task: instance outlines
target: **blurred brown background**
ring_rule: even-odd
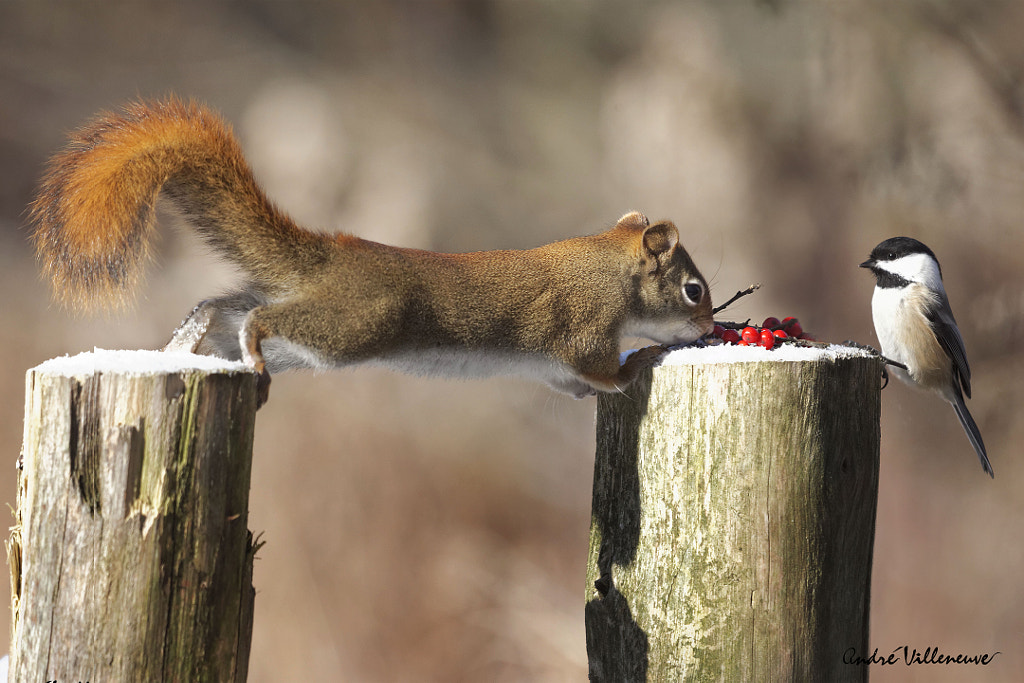
[[[1002,652],[989,667],[873,667],[875,681],[1016,681],[1024,667],[1024,470],[1017,449],[1023,437],[1024,366],[1017,341],[1024,330],[1024,2],[929,0],[860,3],[735,0],[720,2],[390,0],[374,2],[0,3],[0,277],[4,312],[0,332],[0,436],[9,466],[0,468],[1,499],[13,503],[25,370],[52,356],[100,347],[159,347],[196,301],[230,286],[231,276],[186,231],[166,228],[136,311],[110,319],[76,319],[51,305],[30,254],[23,213],[46,159],[86,117],[135,97],[176,93],[207,101],[231,120],[268,194],[303,223],[408,246],[457,251],[527,246],[602,229],[631,208],[675,220],[719,302],[752,281],[765,287],[730,311],[732,318],[796,315],[822,339],[874,342],[869,310],[873,279],[856,266],[879,240],[899,233],[917,236],[938,253],[974,370],[973,412],[984,433],[998,478],[985,477],[950,408],[897,384],[884,391],[882,463],[874,572],[871,641],[883,655],[904,644],[952,653]],[[280,375],[258,420],[250,524],[267,542],[256,565],[257,607],[250,681],[577,681],[586,679],[583,604],[593,451],[593,399],[577,402],[516,378],[461,382],[409,378],[373,368],[336,373]]]

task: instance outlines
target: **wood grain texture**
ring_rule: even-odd
[[[247,523],[255,401],[255,375],[245,372],[188,370],[176,373],[102,373],[73,377],[33,369],[26,376],[26,421],[18,491],[17,522],[9,546],[14,594],[11,680],[174,681],[243,681],[246,675],[253,605],[252,564],[255,547]]]
[[[591,542],[587,576],[586,632],[592,681],[773,680],[866,680],[867,668],[843,664],[843,653],[850,647],[866,652],[879,453],[880,365],[875,358],[853,357],[809,362],[766,362],[665,366],[644,375],[623,394],[599,396]]]

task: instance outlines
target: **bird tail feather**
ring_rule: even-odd
[[[989,460],[985,446],[979,429],[969,411],[960,392],[956,392],[955,400],[953,402],[954,409],[970,441],[978,456],[982,466],[985,471],[990,477],[994,478],[994,472]]]

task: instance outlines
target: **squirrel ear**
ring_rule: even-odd
[[[642,238],[645,257],[656,259],[676,246],[679,240],[678,229],[670,222],[665,221],[646,228],[643,233]]]
[[[638,211],[631,211],[620,218],[617,222],[617,226],[628,225],[637,228],[645,228],[651,224],[645,215]]]

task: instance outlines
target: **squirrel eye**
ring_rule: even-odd
[[[683,289],[683,293],[690,303],[695,304],[699,303],[703,297],[704,287],[698,283],[692,282],[684,285]]]

